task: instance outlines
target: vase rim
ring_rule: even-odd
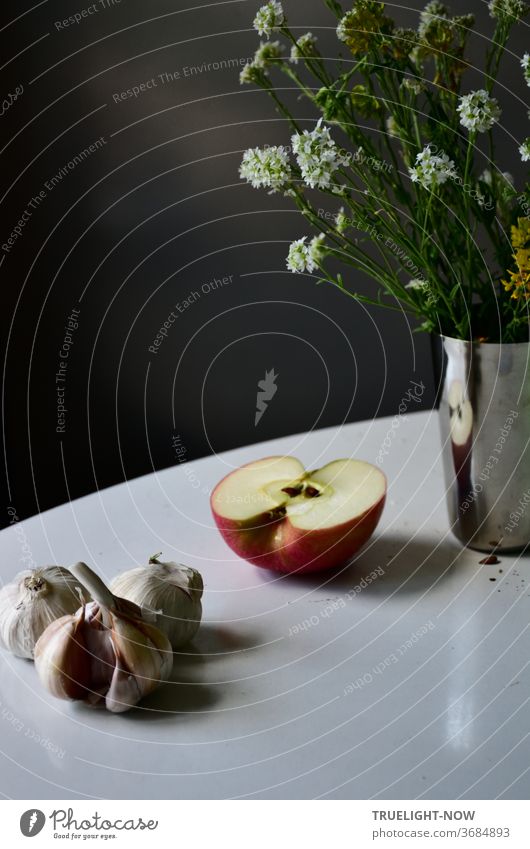
[[[458,337],[454,337],[444,334],[435,333],[434,335],[441,339],[457,342],[460,342],[467,345],[475,345],[485,347],[508,347],[512,348],[526,346],[527,348],[530,344],[530,341],[520,342],[485,342],[477,340],[463,339]]]

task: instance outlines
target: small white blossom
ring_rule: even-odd
[[[265,69],[273,60],[281,59],[284,48],[278,40],[274,42],[269,42],[261,43],[259,48],[256,50],[253,61],[254,66],[261,69]]]
[[[259,80],[260,73],[265,71],[269,65],[276,60],[281,59],[284,49],[278,40],[274,42],[267,42],[261,43],[254,56],[253,60],[245,65],[241,71],[239,79],[241,84],[256,82]]]
[[[258,10],[254,19],[253,25],[261,37],[262,36],[270,37],[272,31],[282,26],[285,20],[283,9],[281,3],[276,0],[270,0]]]
[[[418,32],[421,38],[424,38],[427,33],[429,28],[433,23],[441,18],[447,20],[448,18],[448,13],[447,9],[442,3],[437,0],[431,0],[420,13],[420,24],[419,22]]]
[[[294,241],[290,246],[286,262],[288,270],[294,273],[312,272],[317,268],[322,256],[322,243],[325,236],[323,232],[317,236],[313,237],[310,242],[306,245],[306,236]]]
[[[397,123],[393,116],[389,116],[386,120],[386,126],[388,134],[393,137],[398,138],[399,136],[399,128]]]
[[[411,77],[405,77],[401,83],[401,87],[412,92],[412,93],[417,95],[421,93],[425,88],[424,84],[418,79]]]
[[[519,151],[522,161],[525,162],[530,161],[530,138],[527,138],[523,144],[519,147]]]
[[[257,80],[259,75],[252,61],[245,64],[241,71],[239,76],[239,80],[240,84],[250,84],[258,81]]]
[[[485,132],[491,129],[501,116],[501,110],[496,99],[489,96],[485,90],[479,90],[460,97],[460,101],[457,110],[460,114],[460,123],[470,131]]]
[[[440,155],[435,155],[431,153],[430,146],[426,146],[423,151],[417,154],[415,167],[409,169],[410,176],[412,181],[420,183],[425,188],[436,187],[445,183],[448,179],[456,177],[456,170],[454,162],[444,153]]]
[[[417,292],[420,296],[426,296],[426,300],[425,302],[426,306],[435,306],[438,300],[437,296],[433,290],[428,280],[424,278],[416,278],[411,280],[404,288]]]
[[[346,43],[351,36],[351,30],[352,22],[355,26],[355,17],[356,15],[355,10],[351,10],[344,15],[339,22],[336,29],[336,33],[337,37],[341,42]]]
[[[526,52],[521,60],[521,65],[523,69],[525,79],[528,86],[530,86],[530,54]]]
[[[335,218],[335,225],[336,229],[340,234],[344,233],[349,226],[351,221],[346,215],[343,207],[341,207],[338,212]]]
[[[411,280],[405,287],[406,289],[423,291],[429,288],[428,280],[415,278]]]
[[[488,5],[491,17],[496,18],[509,18],[517,20],[521,18],[527,13],[528,9],[527,4],[521,0],[490,0]]]
[[[339,166],[347,164],[348,158],[338,147],[330,135],[329,128],[321,126],[321,118],[313,131],[304,130],[303,134],[294,134],[291,140],[294,153],[304,181],[309,187],[327,188],[331,185],[333,174]]]
[[[312,56],[315,54],[317,40],[310,31],[300,37],[294,45],[292,46],[290,54],[290,61],[295,64],[301,59]]]
[[[486,184],[491,187],[493,184],[493,175],[491,169],[485,169],[481,175],[480,180]],[[508,172],[501,172],[500,174],[496,171],[496,179],[501,179],[513,187],[514,185],[514,177]]]
[[[255,188],[265,187],[270,188],[274,192],[285,187],[291,178],[291,169],[287,150],[282,146],[272,146],[267,148],[252,148],[245,151],[239,170],[240,178],[246,180]]]

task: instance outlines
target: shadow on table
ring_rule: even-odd
[[[202,659],[208,661],[224,658],[229,655],[261,648],[270,641],[270,632],[267,639],[265,635],[261,634],[255,629],[242,633],[240,628],[236,631],[227,624],[216,624],[203,621],[196,637],[193,642],[192,647],[195,653],[200,652]]]
[[[202,682],[207,665],[229,655],[260,648],[266,642],[255,633],[242,634],[240,630],[236,633],[226,625],[219,625],[203,622],[194,641],[175,653],[172,673],[168,683],[143,700],[138,708],[125,715],[133,720],[154,722],[170,719],[182,722],[189,720],[196,722],[197,713],[209,714],[219,699],[220,688]]]
[[[295,583],[302,588],[320,590],[330,594],[355,592],[371,595],[387,596],[396,591],[412,594],[419,594],[448,578],[465,550],[453,538],[446,537],[437,542],[427,538],[394,535],[387,533],[383,536],[374,538],[356,557],[352,562],[329,572],[301,575],[283,576],[282,580]],[[278,580],[278,573],[264,573],[264,581]],[[323,601],[320,591],[318,601]]]

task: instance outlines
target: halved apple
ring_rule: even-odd
[[[383,509],[386,495],[386,478],[378,468],[366,462],[348,459],[336,460],[315,471],[307,472],[299,460],[288,456],[266,458],[243,466],[227,475],[215,488],[211,497],[211,507],[216,524],[229,547],[241,557],[256,565],[286,573],[303,573],[331,568],[347,561],[370,537],[377,525]]]

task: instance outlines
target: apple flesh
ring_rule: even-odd
[[[296,458],[279,456],[266,458],[243,466],[226,476],[215,488],[211,497],[211,507],[215,521],[225,541],[236,554],[255,565],[285,573],[304,573],[333,568],[351,558],[373,533],[381,516],[386,496],[386,478],[378,468],[366,462],[348,459],[336,460],[315,471],[307,472]]]

